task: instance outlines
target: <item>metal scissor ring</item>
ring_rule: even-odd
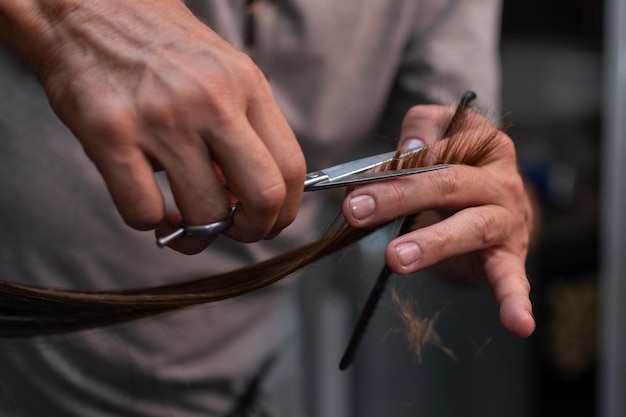
[[[232,204],[230,212],[227,218],[222,220],[207,224],[201,225],[186,225],[182,218],[177,223],[178,228],[172,233],[156,240],[159,247],[165,247],[170,241],[184,236],[201,237],[220,233],[230,226],[233,221],[233,217],[236,207],[236,206]]]

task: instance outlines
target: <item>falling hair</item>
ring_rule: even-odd
[[[262,262],[229,272],[179,283],[137,289],[101,291],[79,291],[36,287],[0,281],[0,338],[20,338],[69,332],[126,322],[191,306],[236,297],[268,286],[286,277],[303,267],[352,244],[384,226],[358,229],[349,226],[339,214],[321,239]],[[498,130],[480,114],[464,110],[442,134],[442,138],[433,145],[407,157],[398,157],[384,169],[392,169],[440,164],[463,164],[477,166],[485,163],[498,145]]]
[[[422,361],[422,353],[426,345],[430,345],[437,348],[453,360],[458,361],[457,357],[453,350],[445,346],[435,327],[441,313],[439,310],[430,318],[421,317],[418,310],[417,303],[413,300],[407,297],[401,297],[397,289],[394,285],[391,292],[391,299],[395,308],[394,309],[404,326],[404,333],[411,349],[413,350],[416,359],[420,364]]]

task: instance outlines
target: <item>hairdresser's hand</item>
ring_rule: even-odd
[[[456,165],[444,170],[364,186],[350,192],[346,198],[343,211],[348,222],[355,227],[370,226],[412,213],[422,213],[417,219],[419,228],[392,241],[387,247],[386,261],[393,271],[400,274],[408,274],[437,264],[449,271],[455,271],[460,279],[470,283],[485,282],[490,285],[500,309],[500,321],[508,331],[519,337],[527,337],[534,331],[535,326],[529,294],[530,287],[524,267],[533,225],[532,207],[517,168],[514,146],[508,135],[498,132],[495,151],[477,166]],[[404,120],[400,148],[414,147],[417,140],[431,145],[450,121],[453,110],[437,106],[417,106],[410,110]],[[496,129],[485,119],[478,116],[476,128]]]
[[[166,170],[177,204],[186,223],[190,225],[204,224],[224,219],[229,213],[229,197],[238,201],[233,225],[224,233],[240,241],[254,241],[275,235],[295,218],[301,197],[305,163],[298,143],[274,100],[269,85],[261,72],[246,55],[236,50],[192,15],[179,0],[151,0],[31,1],[13,0],[0,7],[0,23],[11,22],[11,30],[0,29],[3,40],[24,57],[37,73],[57,114],[72,130],[101,173],[119,212],[127,224],[141,230],[158,228],[161,236],[171,231],[178,216],[165,217],[163,199],[153,175],[153,168]],[[176,248],[187,253],[195,253],[205,248],[212,239],[187,238],[175,242]],[[20,13],[11,13],[10,5],[21,5]],[[230,195],[226,194],[223,181],[228,183]]]

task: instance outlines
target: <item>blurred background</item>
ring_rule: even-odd
[[[526,0],[505,0],[502,33],[503,97],[504,108],[513,124],[509,132],[516,143],[522,170],[537,190],[542,210],[542,230],[538,246],[530,259],[533,289],[533,302],[539,326],[531,341],[533,374],[528,383],[532,385],[533,416],[594,416],[598,413],[597,394],[598,388],[600,261],[599,257],[600,165],[602,134],[602,90],[604,30],[604,3],[597,0],[550,1]]]
[[[538,323],[537,333],[532,339],[532,399],[535,416],[595,416],[598,411],[597,397],[598,389],[600,262],[599,256],[600,166],[602,135],[602,71],[604,38],[604,3],[596,0],[551,1],[523,0],[504,0],[502,34],[503,96],[504,107],[513,123],[510,134],[516,142],[522,170],[537,190],[542,208],[542,231],[538,245],[531,259],[533,301]]]
[[[340,270],[323,272],[333,276],[324,291],[318,281],[313,289],[305,287],[304,303],[311,303],[307,314],[316,316],[317,325],[310,326],[306,344],[312,365],[308,404],[313,416],[325,417],[440,416],[486,417],[621,416],[626,412],[626,384],[617,380],[604,390],[601,368],[619,367],[617,362],[601,362],[601,322],[602,312],[601,293],[619,288],[602,288],[601,226],[602,153],[605,98],[606,9],[609,0],[504,0],[502,33],[503,107],[505,119],[513,123],[508,132],[516,143],[521,169],[536,191],[541,210],[542,232],[528,265],[538,329],[529,340],[517,340],[501,330],[492,296],[488,291],[465,291],[442,285],[426,274],[405,279],[397,277],[392,280],[401,293],[412,299],[420,316],[434,320],[443,346],[425,346],[419,355],[409,346],[388,293],[366,335],[352,370],[341,374],[336,367],[354,322],[380,267],[379,259],[387,239],[372,239],[362,243],[356,253],[341,255],[359,257],[359,261],[371,266],[371,277],[352,277],[348,261],[339,262]],[[620,344],[606,338],[619,358]]]

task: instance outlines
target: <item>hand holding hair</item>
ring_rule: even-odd
[[[446,139],[436,142],[452,116],[453,109],[439,106],[415,106],[407,114],[403,123],[400,147],[406,146],[415,138],[432,147],[433,153],[441,155],[449,151],[452,163],[459,162],[451,168],[428,176],[415,176],[362,186],[347,195],[343,208],[346,221],[353,227],[370,227],[413,213],[420,213],[413,231],[397,238],[388,245],[385,255],[386,262],[394,273],[407,274],[434,266],[446,276],[463,283],[486,283],[491,287],[500,309],[500,318],[504,327],[515,336],[526,337],[533,333],[535,326],[529,294],[530,286],[524,267],[533,226],[533,214],[530,200],[518,171],[514,145],[508,136],[494,127],[485,117],[473,112],[466,113],[463,122],[453,127]],[[477,146],[477,138],[490,138],[482,150]],[[458,149],[451,151],[451,140]]]

